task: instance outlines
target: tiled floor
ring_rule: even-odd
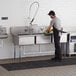
[[[44,68],[30,69],[22,70],[8,71],[4,69],[5,68],[0,67],[0,76],[76,76],[76,65],[70,65],[72,66],[67,66],[53,67]]]

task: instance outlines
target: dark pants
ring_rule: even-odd
[[[62,58],[61,49],[60,44],[60,40],[59,31],[55,28],[53,27],[54,38],[55,50],[55,58],[60,59]]]

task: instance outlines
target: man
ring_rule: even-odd
[[[62,60],[62,56],[60,46],[60,38],[61,26],[59,18],[57,18],[55,12],[54,11],[50,11],[48,14],[52,20],[51,20],[50,24],[46,30],[48,32],[49,31],[51,27],[53,27],[54,39],[55,51],[55,57],[51,59],[57,61],[61,61]]]

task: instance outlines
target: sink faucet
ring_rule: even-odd
[[[34,4],[36,4],[37,7],[34,15],[30,23],[32,26],[32,23],[34,20],[36,16],[39,9],[39,2],[36,1],[34,2],[30,5],[29,12],[29,17],[30,19],[31,9]]]

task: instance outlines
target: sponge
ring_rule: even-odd
[[[45,30],[44,33],[44,34],[48,34],[50,32]]]
[[[53,29],[49,29],[51,30],[46,31],[48,30],[44,30],[44,33],[47,34],[53,31]]]

